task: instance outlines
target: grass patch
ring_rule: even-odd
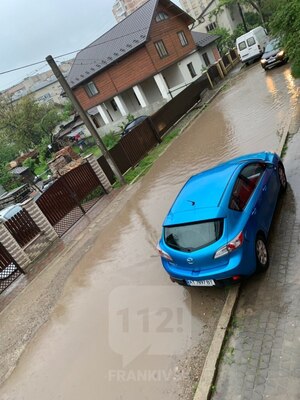
[[[288,137],[283,146],[280,157],[283,158],[285,157],[288,147],[288,145],[289,137]]]
[[[83,149],[85,150],[81,151],[79,147],[80,146],[74,145],[73,144],[72,149],[73,149],[75,153],[79,154],[81,157],[85,157],[87,155],[92,154],[97,157],[98,157],[101,155],[101,151],[99,147],[96,145],[85,147],[84,145]]]
[[[178,127],[165,137],[163,139],[162,143],[154,148],[145,158],[141,160],[137,166],[126,173],[124,177],[127,183],[131,183],[139,177],[141,177],[146,174],[146,173],[163,152],[168,145],[174,138],[178,136],[180,130]],[[112,186],[116,188],[121,186],[118,181]]]

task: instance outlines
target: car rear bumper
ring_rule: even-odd
[[[186,280],[206,280],[213,279],[218,285],[218,281],[224,281],[228,280],[232,281],[232,277],[246,277],[252,275],[255,271],[255,261],[248,257],[244,256],[244,253],[242,249],[237,250],[239,251],[232,253],[228,263],[220,267],[205,269],[198,271],[194,271],[181,268],[179,266],[172,264],[166,260],[162,260],[165,269],[172,279],[178,283],[182,284],[186,284]]]
[[[243,63],[247,63],[258,59],[262,56],[262,51],[261,53],[257,53],[256,55],[246,58],[241,58],[241,60]]]

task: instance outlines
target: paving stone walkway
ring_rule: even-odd
[[[271,259],[270,266],[266,274],[258,275],[250,279],[241,289],[241,294],[233,321],[232,331],[223,350],[217,378],[212,397],[213,400],[258,400],[262,399],[283,400],[293,400],[300,399],[300,245],[300,131],[290,141],[285,161],[289,184],[287,192],[279,202],[272,229],[270,240],[270,253]]]

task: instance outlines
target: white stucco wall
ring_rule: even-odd
[[[190,83],[199,78],[202,74],[206,67],[202,54],[206,53],[208,57],[211,64],[213,64],[216,62],[215,58],[213,54],[213,48],[216,47],[214,44],[213,45],[205,47],[203,50],[199,50],[196,52],[190,55],[180,62],[179,61],[178,66],[184,78],[185,83]],[[192,62],[194,69],[197,74],[198,75],[193,78],[192,78],[188,68],[187,65]]]
[[[132,88],[122,93],[122,97],[128,109],[131,114],[136,115],[136,113],[137,111],[142,109],[141,105],[138,102],[134,94],[134,92]]]
[[[153,77],[152,77],[148,79],[147,79],[140,84],[142,88],[149,103],[154,103],[162,100],[162,96]]]
[[[38,101],[44,103],[53,102],[57,104],[63,104],[68,100],[65,98],[60,96],[62,89],[61,85],[57,82],[55,82],[51,84],[36,91],[32,93],[33,97]]]
[[[217,6],[219,2],[216,0],[206,12],[204,16],[203,15],[204,21],[199,25],[192,29],[199,32],[207,33],[206,26],[213,22],[216,22],[218,26],[228,29],[232,33],[237,26],[243,22],[239,13],[237,5],[233,5],[223,8],[223,11],[218,14],[217,17],[213,16],[210,19],[210,12],[214,10]]]

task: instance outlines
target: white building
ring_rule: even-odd
[[[232,33],[236,28],[240,24],[242,24],[242,19],[239,10],[238,6],[236,4],[228,5],[222,7],[217,15],[214,12],[220,4],[219,0],[179,0],[184,10],[194,17],[193,18],[198,20],[193,29],[200,32],[209,32],[219,27],[221,28],[225,28]]]
[[[129,15],[139,7],[144,4],[147,0],[115,0],[112,11],[117,22],[119,22],[126,18]]]

